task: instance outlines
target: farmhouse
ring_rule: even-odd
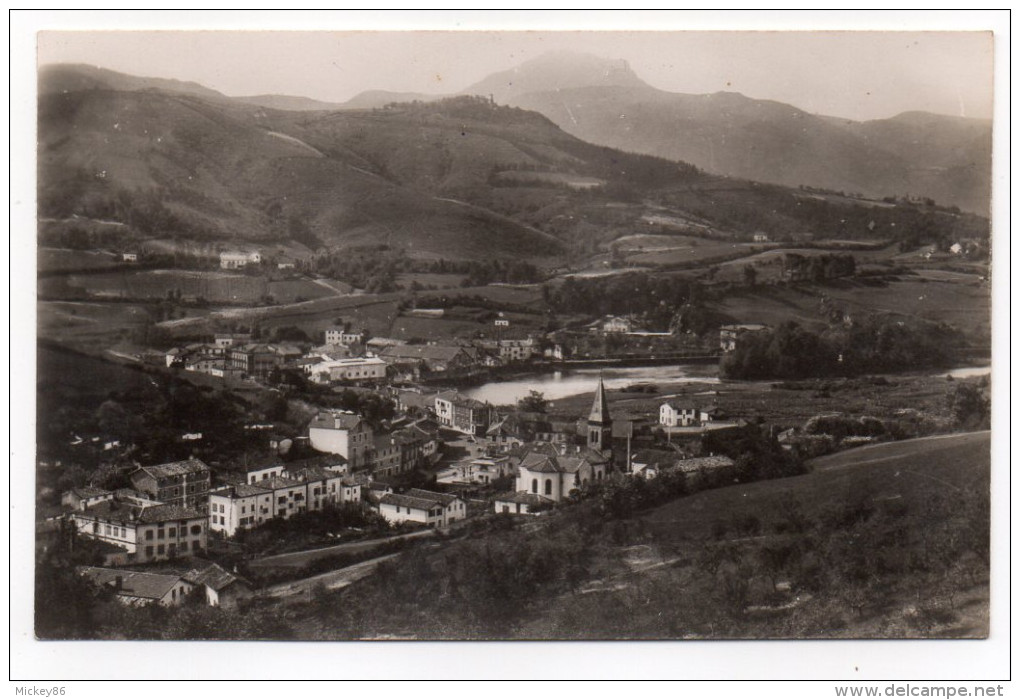
[[[116,596],[116,600],[124,605],[139,606],[154,604],[164,606],[179,606],[183,601],[194,585],[178,575],[159,574],[99,567],[83,566],[76,569],[79,574],[101,587],[109,590]]]
[[[343,327],[335,326],[325,328],[324,335],[324,342],[328,345],[342,345],[346,346],[358,344],[364,342],[365,334],[361,332],[347,331]]]
[[[220,266],[223,269],[237,269],[242,268],[250,264],[257,264],[261,263],[261,254],[256,251],[245,252],[239,251],[224,251],[219,254]]]
[[[210,468],[199,459],[191,458],[187,460],[140,468],[131,474],[131,481],[134,488],[161,503],[192,508],[205,506],[210,485]]]

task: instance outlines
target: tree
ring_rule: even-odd
[[[530,390],[527,396],[521,398],[517,404],[518,409],[522,411],[543,413],[547,411],[548,402],[544,397],[543,393],[536,390]]]
[[[990,427],[990,399],[976,386],[961,383],[948,397],[949,406],[957,423],[962,427],[977,429],[986,429]]]
[[[752,264],[746,264],[743,269],[744,282],[750,287],[754,287],[756,284],[758,273]]]

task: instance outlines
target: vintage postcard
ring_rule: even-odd
[[[116,31],[47,29],[36,34],[36,394],[33,633],[38,640],[175,640],[262,641],[987,639],[990,633],[991,497],[993,34],[988,31]]]

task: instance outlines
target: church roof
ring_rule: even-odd
[[[608,424],[611,420],[602,377],[600,375],[598,386],[594,397],[592,409],[588,419],[590,423],[604,424]]]

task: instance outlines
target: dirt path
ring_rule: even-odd
[[[267,596],[277,598],[283,597],[288,598],[299,596],[310,598],[314,589],[319,586],[323,586],[328,590],[337,590],[345,587],[374,573],[380,563],[397,557],[400,553],[395,553],[329,572],[304,579],[270,586],[262,592]]]
[[[254,568],[273,567],[291,567],[298,568],[320,559],[341,554],[353,554],[368,551],[376,547],[393,542],[435,536],[436,530],[428,529],[391,537],[346,543],[333,546],[269,556],[253,560],[248,564]]]

